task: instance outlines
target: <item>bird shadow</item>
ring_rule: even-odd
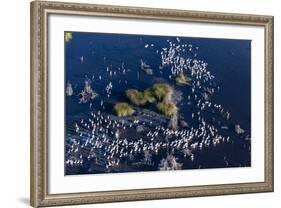
[[[18,199],[21,203],[26,205],[30,205],[30,201],[29,198],[22,197]]]

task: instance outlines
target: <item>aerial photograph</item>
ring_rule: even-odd
[[[136,34],[121,34],[65,31],[64,36],[65,49],[64,53],[65,89],[62,93],[64,97],[65,113],[64,161],[65,175],[100,174],[159,171],[187,171],[197,169],[224,168],[240,168],[251,167],[251,40],[172,36]]]

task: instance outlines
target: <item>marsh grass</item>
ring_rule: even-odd
[[[143,94],[144,99],[149,103],[153,103],[156,102],[156,99],[151,89],[150,90],[149,88],[145,90]]]
[[[114,113],[119,117],[124,117],[133,115],[135,111],[128,103],[117,103],[116,105],[115,103],[114,109]]]
[[[157,100],[160,101],[166,100],[169,96],[170,98],[173,92],[173,90],[171,86],[167,84],[163,83],[158,83],[160,84],[154,84],[152,88],[153,93]]]
[[[156,103],[156,107],[159,113],[160,113],[170,118],[177,114],[178,112],[178,108],[172,101],[173,88],[169,85],[165,83],[157,83],[152,86],[152,88],[148,88],[142,92],[137,90],[138,89],[130,89],[126,90],[126,95],[127,97],[133,105],[138,106],[145,106],[149,104]],[[132,115],[135,111],[126,103],[121,103],[117,105],[114,108],[115,113],[119,116],[123,116]],[[132,112],[130,110],[130,109],[134,111]]]
[[[137,106],[142,106],[146,105],[147,101],[144,97],[143,93],[135,89],[128,89],[126,92],[127,99],[128,98],[131,102],[131,103]]]
[[[158,111],[162,114],[168,117],[170,117],[170,118],[178,113],[178,109],[176,105],[172,103],[167,103],[162,102],[158,103],[156,107],[157,107]]]
[[[192,83],[192,79],[189,77],[182,74],[177,77],[176,78],[176,84],[180,86],[189,85],[189,87]]]
[[[65,42],[67,43],[71,41],[73,37],[71,32],[66,32],[65,35]]]

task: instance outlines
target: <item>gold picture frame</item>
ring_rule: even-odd
[[[273,176],[274,175],[273,168],[273,17],[256,15],[207,12],[144,8],[139,8],[115,6],[68,3],[36,1],[31,2],[31,109],[31,196],[31,205],[35,207],[66,205],[130,201],[174,198],[204,196],[265,192],[272,192],[274,187]],[[47,17],[51,14],[59,14],[114,17],[156,20],[183,21],[201,23],[213,23],[218,24],[260,26],[264,27],[264,31],[265,61],[264,65],[265,85],[265,105],[264,114],[265,118],[264,123],[265,128],[264,139],[264,150],[265,154],[264,163],[264,182],[260,182],[235,184],[211,185],[182,187],[161,188],[134,190],[110,191],[64,194],[48,194],[48,161],[47,157],[48,147],[48,59],[48,24]]]

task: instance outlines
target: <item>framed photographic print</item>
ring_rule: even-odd
[[[68,205],[201,196],[266,192],[273,191],[273,17],[269,16],[174,10],[67,3],[34,1],[31,5],[31,204],[35,207],[61,205]]]

